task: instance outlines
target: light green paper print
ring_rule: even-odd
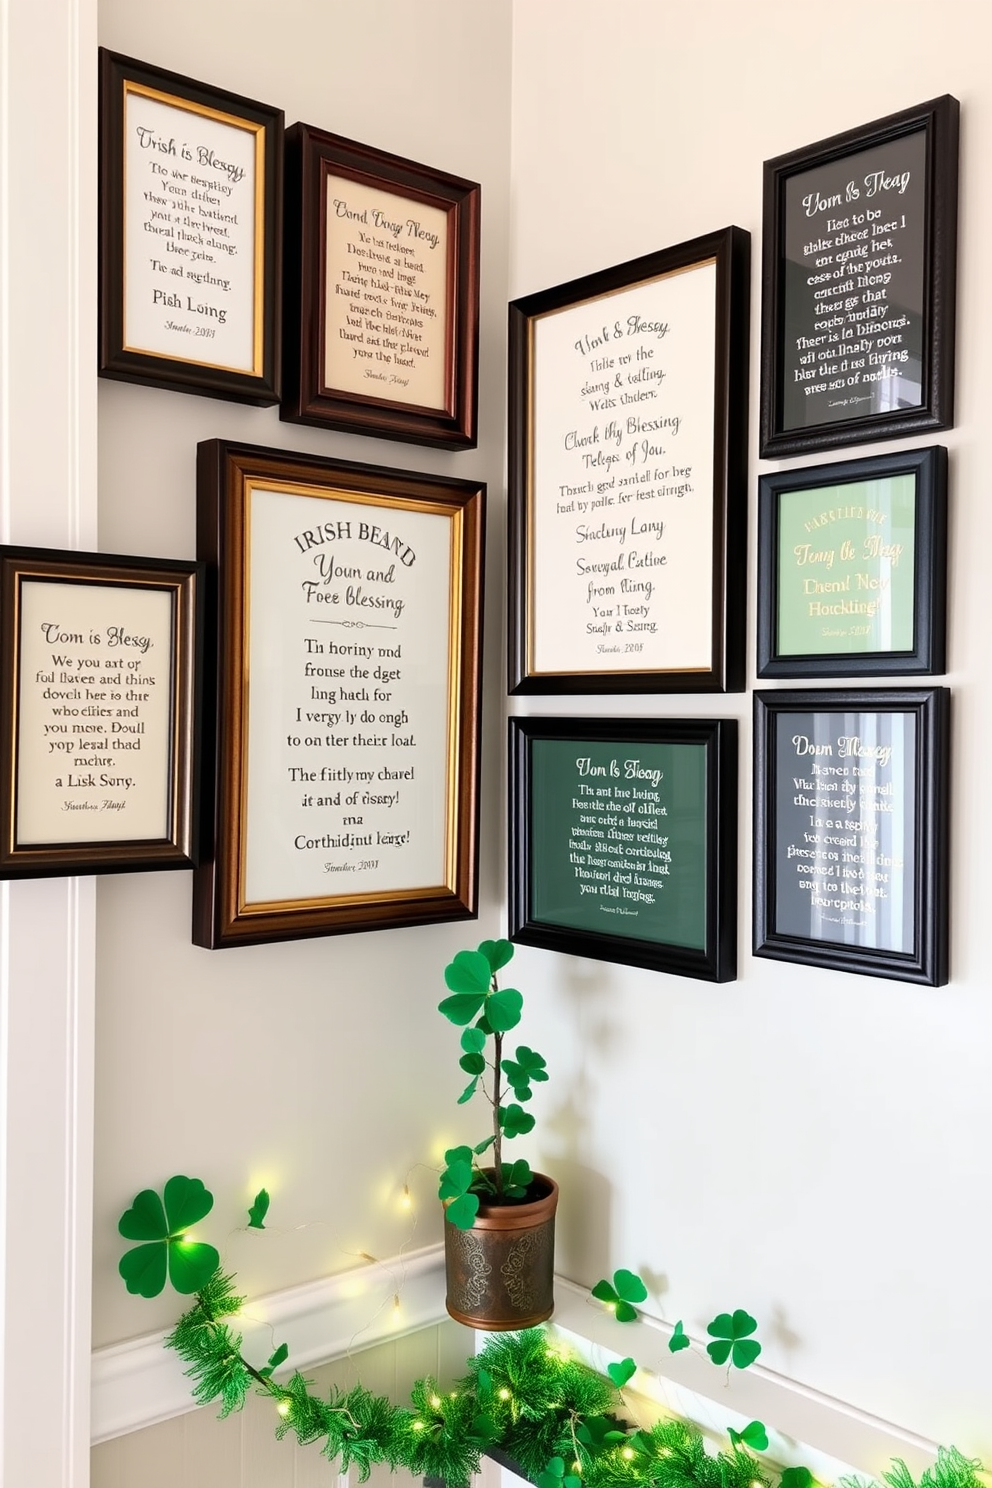
[[[909,651],[913,650],[914,608],[916,477],[912,473],[885,478],[779,493],[779,513],[777,654],[782,657],[833,654],[849,655]]]

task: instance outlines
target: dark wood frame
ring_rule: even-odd
[[[730,227],[516,300],[509,306],[509,611],[508,686],[511,693],[559,694],[740,691],[745,685],[745,645],[746,565],[739,559],[747,544],[747,459],[750,236],[742,228]],[[540,433],[534,427],[532,360],[533,319],[548,312],[636,286],[640,282],[712,260],[716,261],[716,331],[713,351],[715,388],[714,429],[712,669],[704,670],[550,674],[532,672],[529,658],[531,563],[530,517],[535,497],[531,480],[531,446]]]
[[[949,927],[949,755],[950,691],[942,687],[923,689],[767,691],[754,693],[754,954],[770,958],[934,986],[944,985],[948,979]],[[910,954],[841,944],[781,933],[775,930],[775,785],[777,768],[773,725],[777,713],[816,711],[829,712],[906,712],[917,716],[917,736],[915,793],[918,828],[916,846],[917,877],[914,890],[915,950]]]
[[[737,786],[738,731],[736,719],[596,718],[529,717],[509,719],[509,935],[513,941],[552,950],[718,982],[733,980],[737,973]],[[532,747],[534,740],[698,744],[706,750],[707,793],[706,836],[707,866],[706,946],[704,950],[595,931],[579,931],[533,919],[531,912],[532,850]]]
[[[14,546],[0,547],[0,781],[0,879],[27,878],[194,867],[196,861],[199,770],[198,728],[202,647],[202,564],[109,554]],[[170,686],[170,728],[172,744],[170,763],[171,828],[166,838],[18,845],[16,839],[20,655],[20,587],[24,580],[144,590],[169,590],[173,597],[173,626]]]
[[[283,397],[279,417],[288,421],[451,449],[472,448],[477,444],[479,274],[481,187],[475,183],[299,122],[286,132],[284,364]],[[448,216],[446,402],[442,410],[363,393],[358,394],[325,385],[323,367],[325,330],[328,308],[324,270],[326,254],[325,190],[328,177],[342,177],[443,210]]]
[[[212,793],[203,797],[203,858],[193,880],[193,943],[212,948],[471,918],[478,912],[479,727],[485,496],[484,484],[211,439],[198,445],[198,553],[206,561],[211,642],[206,661],[205,695],[216,699],[213,716],[206,719],[204,753],[211,762]],[[450,582],[458,591],[462,626],[459,651],[452,667],[460,699],[456,725],[457,781],[448,783],[453,815],[449,828],[449,883],[377,898],[334,895],[300,905],[287,899],[276,908],[257,911],[242,904],[241,875],[247,789],[247,675],[248,624],[245,573],[246,542],[245,507],[251,481],[322,489],[345,500],[351,492],[417,502],[458,518],[462,535],[459,551],[454,532]]]
[[[102,48],[100,52],[100,171],[99,374],[108,378],[262,406],[279,402],[282,256],[282,196],[284,111]],[[130,82],[170,95],[180,107],[185,102],[243,118],[264,129],[264,178],[260,202],[256,197],[256,218],[263,221],[263,254],[261,334],[261,364],[257,373],[214,367],[197,361],[127,349],[124,337],[124,92]]]
[[[774,458],[952,427],[953,420],[958,172],[959,103],[946,95],[770,160],[764,164],[760,456]],[[784,292],[785,186],[791,177],[921,130],[926,130],[927,191],[924,230],[924,386],[920,407],[786,430],[782,428],[781,409],[783,372],[780,345]]]
[[[757,676],[762,677],[854,676],[936,674],[946,671],[947,451],[943,445],[926,447],[854,461],[763,474],[759,479],[757,622]],[[914,635],[910,651],[821,654],[780,653],[778,647],[779,563],[779,503],[782,492],[812,492],[818,489],[909,474],[916,476],[915,505]],[[816,537],[829,541],[829,531]]]

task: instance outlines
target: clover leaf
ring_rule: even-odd
[[[755,1451],[765,1451],[768,1446],[767,1430],[762,1422],[755,1420],[748,1423],[740,1432],[728,1427],[728,1435],[732,1444],[736,1448],[743,1445]]]
[[[675,1325],[672,1335],[669,1340],[668,1347],[670,1352],[676,1353],[691,1346],[691,1341],[685,1333],[681,1318]]]
[[[636,1308],[630,1304],[646,1300],[648,1294],[646,1286],[640,1277],[631,1271],[622,1268],[615,1271],[612,1284],[604,1278],[592,1288],[592,1295],[613,1308],[616,1318],[620,1322],[634,1321],[637,1316]]]
[[[445,984],[454,995],[443,1000],[439,1005],[439,1011],[453,1023],[460,1026],[469,1024],[481,1010],[489,992],[492,975],[490,964],[485,955],[475,951],[460,951],[445,969],[444,976]]]
[[[502,1069],[514,1090],[517,1100],[527,1100],[531,1098],[531,1082],[547,1082],[546,1061],[542,1056],[526,1046],[518,1046],[516,1053],[516,1060],[503,1059],[501,1063]]]
[[[485,1014],[486,1020],[493,1031],[499,1033],[505,1033],[517,1025],[520,1020],[523,1002],[522,994],[513,988],[493,992],[488,996],[485,1006]]]
[[[622,1390],[636,1372],[637,1366],[632,1358],[628,1357],[619,1362],[612,1362],[607,1365],[607,1374],[618,1390]]]
[[[273,1352],[265,1366],[258,1371],[260,1376],[267,1379],[271,1377],[275,1369],[285,1362],[288,1356],[288,1345],[284,1342]]]
[[[494,975],[513,958],[514,946],[507,940],[501,939],[499,940],[487,940],[481,943],[478,948],[478,953],[485,957],[488,962],[491,972]]]
[[[504,1169],[504,1197],[516,1199],[525,1197],[527,1189],[532,1180],[532,1174],[529,1163],[524,1159],[518,1159]]]
[[[513,1103],[506,1106],[499,1106],[499,1122],[504,1135],[509,1138],[525,1134],[531,1131],[535,1124],[534,1116],[524,1111],[520,1105]]]
[[[730,1364],[740,1369],[747,1368],[761,1353],[761,1344],[755,1339],[748,1337],[757,1330],[757,1321],[742,1309],[736,1309],[733,1314],[725,1313],[718,1315],[708,1326],[707,1331],[715,1341],[707,1345],[707,1352],[714,1364],[721,1365],[730,1360]]]
[[[264,1229],[264,1221],[270,1205],[270,1197],[264,1186],[257,1194],[253,1203],[249,1209],[249,1228]]]
[[[581,1480],[578,1476],[566,1472],[564,1460],[559,1455],[551,1458],[546,1468],[538,1475],[536,1480],[537,1488],[581,1488]]]
[[[126,1239],[145,1242],[126,1252],[119,1261],[119,1271],[130,1293],[150,1298],[162,1293],[168,1278],[175,1290],[185,1295],[198,1291],[218,1268],[220,1256],[213,1246],[186,1239],[186,1231],[206,1215],[213,1207],[213,1197],[200,1180],[177,1175],[169,1179],[164,1188],[164,1202],[154,1190],[144,1190],[137,1195],[132,1205],[119,1219],[119,1232]]]
[[[812,1488],[814,1480],[813,1475],[807,1467],[803,1466],[788,1467],[783,1471],[780,1480],[779,1488]]]

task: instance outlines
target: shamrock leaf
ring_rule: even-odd
[[[504,1059],[501,1063],[502,1069],[513,1088],[518,1101],[529,1099],[531,1094],[530,1083],[547,1081],[546,1062],[542,1056],[526,1046],[518,1046],[516,1053],[516,1060]]]
[[[474,1095],[478,1085],[479,1078],[477,1074],[463,1090],[457,1099],[457,1104],[462,1104],[467,1102]]]
[[[734,1448],[743,1445],[755,1451],[765,1451],[768,1446],[768,1438],[766,1428],[762,1422],[756,1420],[751,1422],[738,1432],[732,1428],[728,1428],[728,1435]]]
[[[514,946],[507,940],[501,939],[495,941],[489,940],[482,942],[478,948],[478,953],[484,956],[488,963],[492,974],[496,973],[512,959],[514,952]]]
[[[270,1205],[270,1197],[266,1189],[262,1188],[257,1194],[253,1203],[249,1210],[249,1228],[264,1229],[264,1221]]]
[[[499,1106],[499,1122],[504,1135],[509,1138],[525,1134],[532,1130],[535,1124],[534,1116],[524,1111],[520,1105],[512,1103],[507,1106]]]
[[[685,1333],[682,1320],[679,1320],[675,1325],[671,1338],[669,1339],[668,1346],[670,1352],[675,1353],[691,1346],[691,1341]]]
[[[636,1372],[637,1366],[632,1358],[628,1357],[619,1362],[607,1364],[607,1372],[609,1377],[618,1390],[622,1390]]]
[[[119,1221],[119,1231],[125,1239],[145,1241],[120,1257],[119,1270],[129,1292],[151,1298],[164,1290],[167,1276],[176,1290],[187,1295],[199,1290],[218,1267],[220,1258],[215,1247],[186,1239],[186,1231],[212,1209],[213,1198],[200,1180],[177,1175],[166,1182],[163,1201],[154,1190],[141,1191]]]
[[[470,1156],[468,1160],[457,1156],[452,1162],[451,1160],[441,1174],[438,1195],[441,1200],[456,1199],[467,1193],[471,1186],[474,1174]]]
[[[523,1198],[532,1179],[532,1175],[529,1163],[524,1159],[517,1159],[504,1170],[504,1192],[507,1198]]]
[[[636,1308],[630,1304],[644,1301],[647,1297],[647,1289],[641,1278],[631,1271],[622,1268],[615,1271],[612,1284],[604,1278],[592,1288],[592,1295],[613,1308],[617,1320],[621,1322],[635,1321],[637,1315]]]
[[[264,1367],[258,1371],[263,1378],[271,1378],[274,1370],[284,1363],[289,1354],[288,1345],[283,1343],[275,1350]]]
[[[466,1027],[461,1034],[460,1043],[466,1054],[481,1053],[485,1047],[486,1035],[482,1030],[476,1027]]]
[[[714,1364],[721,1365],[730,1360],[730,1364],[740,1369],[748,1367],[758,1356],[762,1348],[758,1341],[749,1337],[757,1329],[757,1321],[742,1309],[736,1309],[733,1314],[726,1313],[718,1315],[708,1326],[707,1331],[716,1340],[707,1345],[707,1352]]]
[[[780,1480],[779,1488],[812,1488],[814,1480],[811,1471],[804,1466],[788,1467],[783,1471]]]
[[[479,1209],[479,1197],[473,1193],[466,1193],[450,1202],[446,1210],[446,1216],[454,1226],[460,1229],[467,1230],[472,1228]]]
[[[515,1027],[520,1020],[523,999],[519,991],[511,988],[491,993],[486,1002],[485,1015],[487,1021],[494,1032],[504,1033]]]
[[[579,1477],[565,1471],[565,1463],[561,1457],[556,1456],[551,1458],[546,1468],[538,1475],[536,1480],[537,1488],[581,1488],[581,1481]]]

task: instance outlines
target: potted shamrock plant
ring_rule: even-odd
[[[524,1108],[532,1096],[532,1085],[548,1080],[544,1057],[524,1044],[504,1048],[504,1040],[520,1023],[523,998],[517,989],[499,987],[498,975],[513,957],[513,944],[503,939],[484,941],[476,950],[459,951],[443,973],[450,995],[439,1004],[439,1011],[461,1031],[459,1067],[470,1077],[458,1100],[461,1105],[477,1097],[489,1103],[491,1131],[477,1143],[447,1150],[438,1193],[444,1204],[448,1313],[459,1321],[478,1329],[497,1331],[532,1327],[550,1317],[553,1310],[553,1250],[558,1187],[548,1176],[532,1172],[526,1159],[505,1157],[503,1144],[534,1129],[534,1116]]]

